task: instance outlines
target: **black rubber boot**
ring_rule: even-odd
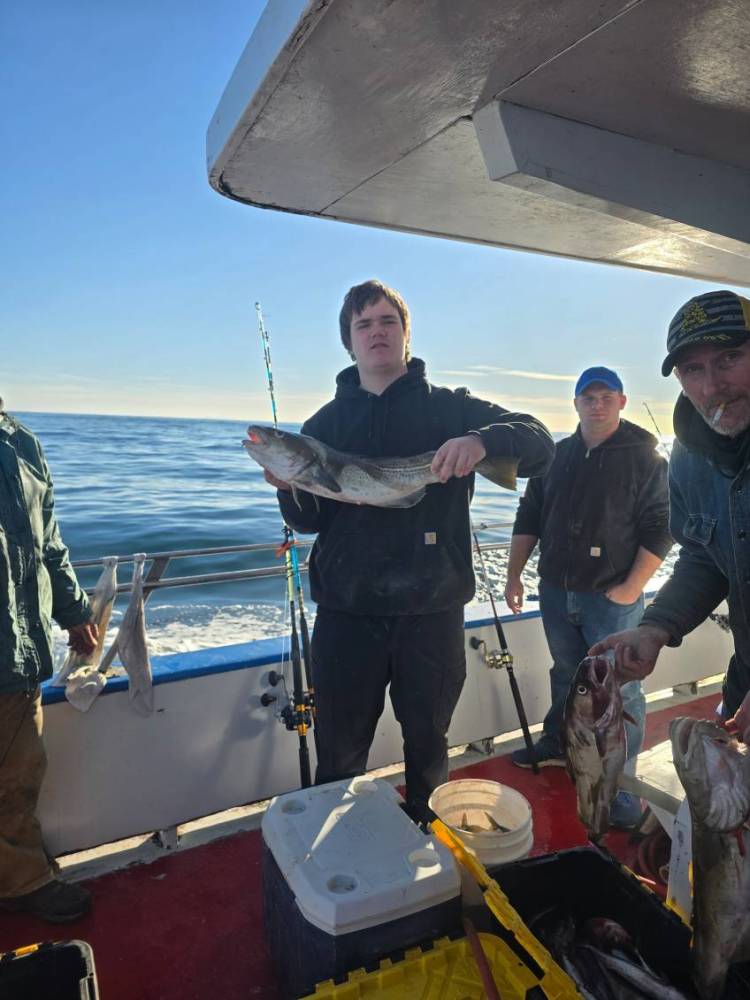
[[[88,913],[91,907],[91,897],[90,892],[78,885],[54,880],[36,890],[20,896],[0,898],[0,910],[29,913],[43,920],[55,923],[63,923],[76,920]]]

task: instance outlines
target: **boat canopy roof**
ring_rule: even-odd
[[[470,0],[270,0],[222,97],[207,133],[209,183],[221,194],[251,205],[394,229],[666,272],[737,285],[750,285],[750,27],[745,0],[553,0]]]

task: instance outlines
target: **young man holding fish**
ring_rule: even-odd
[[[425,497],[407,496],[399,505],[377,506],[377,494],[364,502],[344,502],[296,489],[294,497],[287,482],[267,472],[266,478],[276,486],[283,517],[296,531],[318,533],[310,559],[311,593],[318,606],[312,642],[313,674],[319,747],[318,784],[363,773],[387,689],[403,732],[408,810],[415,819],[423,819],[431,790],[447,779],[447,730],[465,678],[463,607],[474,595],[469,508],[474,486],[473,470],[484,458],[510,458],[520,476],[541,475],[551,460],[554,445],[544,425],[529,415],[511,412],[466,392],[433,386],[426,379],[424,362],[411,356],[409,309],[399,294],[378,281],[370,281],[349,290],[340,313],[340,338],[355,364],[338,374],[336,396],[304,424],[302,432],[347,455],[370,458],[421,456],[432,451],[431,473],[439,482],[427,486]]]
[[[595,640],[614,630],[635,626],[643,613],[643,588],[664,559],[672,544],[668,529],[667,463],[656,451],[656,439],[648,432],[620,417],[627,400],[619,376],[607,367],[593,367],[580,374],[573,399],[580,423],[575,433],[557,443],[553,465],[544,477],[530,480],[517,512],[509,558],[505,600],[512,611],[519,614],[523,605],[522,571],[539,540],[539,596],[543,625],[554,664],[550,672],[551,706],[544,720],[544,731],[532,754],[524,748],[511,756],[520,767],[566,765],[562,737],[563,713],[568,692],[578,666]],[[633,760],[642,745],[646,703],[638,680],[622,688],[623,709],[627,717],[628,758]],[[629,827],[640,817],[640,803],[635,797],[620,791],[610,810],[611,825]]]
[[[0,911],[27,912],[52,922],[66,922],[82,916],[90,907],[89,893],[79,886],[58,881],[45,849],[35,809],[47,763],[42,737],[41,682],[52,676],[51,617],[69,633],[69,644],[75,652],[88,653],[94,648],[97,636],[87,600],[76,579],[55,519],[52,480],[40,444],[31,432],[5,412],[0,399]]]
[[[653,671],[659,652],[665,645],[678,646],[682,638],[704,621],[723,599],[727,600],[735,650],[726,674],[723,691],[723,715],[728,729],[750,743],[750,469],[750,301],[728,290],[717,290],[694,297],[679,309],[669,327],[663,376],[674,371],[682,389],[673,416],[675,439],[670,461],[670,526],[681,548],[671,576],[647,610],[638,628],[609,635],[595,646],[592,653],[613,649],[622,680],[642,679]]]

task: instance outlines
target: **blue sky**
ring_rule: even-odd
[[[253,302],[260,299],[270,332],[281,420],[301,420],[330,397],[335,373],[348,362],[338,340],[337,313],[348,286],[374,275],[401,290],[412,311],[414,353],[426,359],[433,382],[465,386],[508,407],[536,412],[556,431],[575,426],[571,402],[573,379],[587,365],[605,363],[620,370],[631,401],[626,415],[646,425],[645,399],[667,433],[677,386],[658,374],[667,323],[681,301],[709,287],[698,282],[255,210],[221,198],[207,186],[204,158],[205,131],[218,100],[264,5],[260,0],[94,2],[90,0],[33,0],[0,6],[2,111],[0,129],[3,149],[0,329],[2,336],[0,391],[10,409],[258,419],[269,415]]]

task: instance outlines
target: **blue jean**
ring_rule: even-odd
[[[609,634],[638,626],[644,610],[644,602],[642,594],[633,604],[618,605],[608,599],[603,593],[568,591],[542,580],[539,586],[540,609],[544,628],[553,663],[550,674],[552,704],[544,720],[544,734],[559,741],[566,698],[578,665],[592,645]],[[623,708],[635,721],[635,725],[625,721],[628,760],[636,757],[643,743],[646,711],[645,698],[639,681],[631,681],[621,686]]]

